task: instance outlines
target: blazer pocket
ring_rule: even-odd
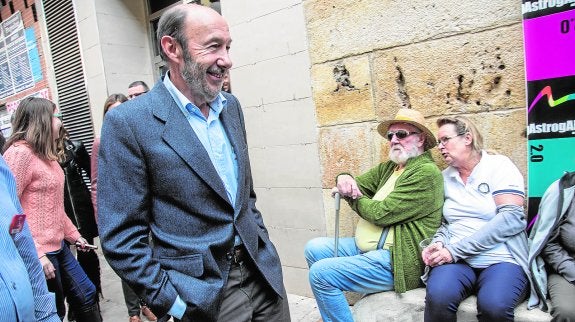
[[[181,273],[185,275],[194,277],[198,277],[202,276],[204,272],[203,257],[201,254],[194,254],[190,255],[175,257],[170,257],[162,256],[158,258],[163,268]]]

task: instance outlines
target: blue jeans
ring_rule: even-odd
[[[458,307],[463,300],[475,292],[477,296],[478,321],[514,321],[514,308],[527,296],[528,284],[527,276],[519,265],[503,262],[480,269],[470,267],[466,262],[457,262],[459,263],[441,265],[431,269],[427,283],[424,319],[426,322],[435,321],[456,321]]]
[[[305,256],[310,269],[309,276],[309,281],[317,302],[320,313],[324,322],[337,321],[354,321],[343,291],[351,291],[361,293],[372,293],[394,290],[393,275],[393,270],[389,251],[380,249],[363,253],[356,247],[354,238],[349,237],[340,239],[338,245],[338,258],[334,257],[334,238],[320,237],[310,240],[305,246]]]
[[[67,297],[72,310],[76,312],[82,312],[94,306],[97,302],[97,298],[96,289],[94,285],[87,276],[71,252],[68,246],[63,242],[60,250],[46,254],[48,258],[55,267],[55,278],[47,280],[48,289],[56,294],[56,303],[58,314],[62,320],[65,315],[65,299]]]

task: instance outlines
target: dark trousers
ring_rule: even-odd
[[[46,254],[47,258],[51,261],[55,268],[55,278],[47,280],[48,290],[55,293],[58,314],[62,320],[66,314],[65,301],[67,297],[71,307],[76,313],[88,310],[97,303],[97,298],[96,289],[94,285],[87,276],[72,253],[67,245],[63,241],[61,250]]]
[[[127,283],[122,280],[121,284],[123,292],[125,302],[128,312],[129,316],[139,316],[140,314],[140,299]]]
[[[573,301],[575,297],[575,285],[570,282],[560,275],[553,273],[548,275],[548,285],[549,295],[551,302],[551,310],[550,312],[553,317],[552,322],[562,322],[575,321],[575,309]]]
[[[279,297],[266,282],[249,258],[247,260],[237,263],[233,263],[229,273],[229,278],[224,291],[224,297],[217,320],[222,322],[235,321],[239,322],[256,321],[266,322],[271,321],[277,322],[290,321],[290,317],[287,294],[282,294],[283,298]],[[178,322],[185,322],[194,321],[193,317],[185,317],[181,320],[174,319]]]
[[[452,264],[446,264],[432,268],[427,282],[426,293],[426,301],[424,317],[425,322],[439,321],[444,322],[457,321],[457,310],[460,303],[469,296],[475,293],[477,297],[478,321],[514,321],[514,308],[525,298],[528,288],[528,282],[527,277],[520,266],[512,263],[498,263],[482,269],[472,268],[465,261]]]

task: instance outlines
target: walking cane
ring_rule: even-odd
[[[340,195],[337,191],[334,195],[335,205],[335,242],[334,257],[338,257],[338,250],[339,230],[339,223],[340,203]]]

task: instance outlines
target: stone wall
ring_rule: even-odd
[[[257,204],[272,239],[281,257],[285,283],[288,293],[311,296],[307,275],[307,266],[303,253],[305,243],[311,238],[326,234],[320,173],[318,137],[314,104],[311,95],[310,64],[302,0],[276,0],[272,1],[250,0],[242,1],[222,1],[222,13],[229,23],[233,41],[230,53],[233,63],[231,74],[232,93],[239,98],[244,112],[254,184],[258,199]]]
[[[434,1],[416,0],[409,1],[377,0],[306,0],[304,4],[311,62],[311,80],[319,130],[319,144],[323,194],[328,235],[333,233],[333,203],[328,190],[333,186],[335,175],[342,172],[360,174],[386,158],[386,141],[377,134],[376,127],[382,120],[393,117],[399,108],[407,107],[419,110],[426,116],[432,130],[436,132],[435,120],[442,115],[465,115],[475,122],[484,135],[486,148],[495,150],[510,157],[517,165],[526,179],[527,172],[525,127],[526,121],[521,3],[517,0],[464,2],[447,0]],[[340,236],[352,235],[357,218],[348,207],[342,207]],[[435,150],[436,161],[443,163]]]

